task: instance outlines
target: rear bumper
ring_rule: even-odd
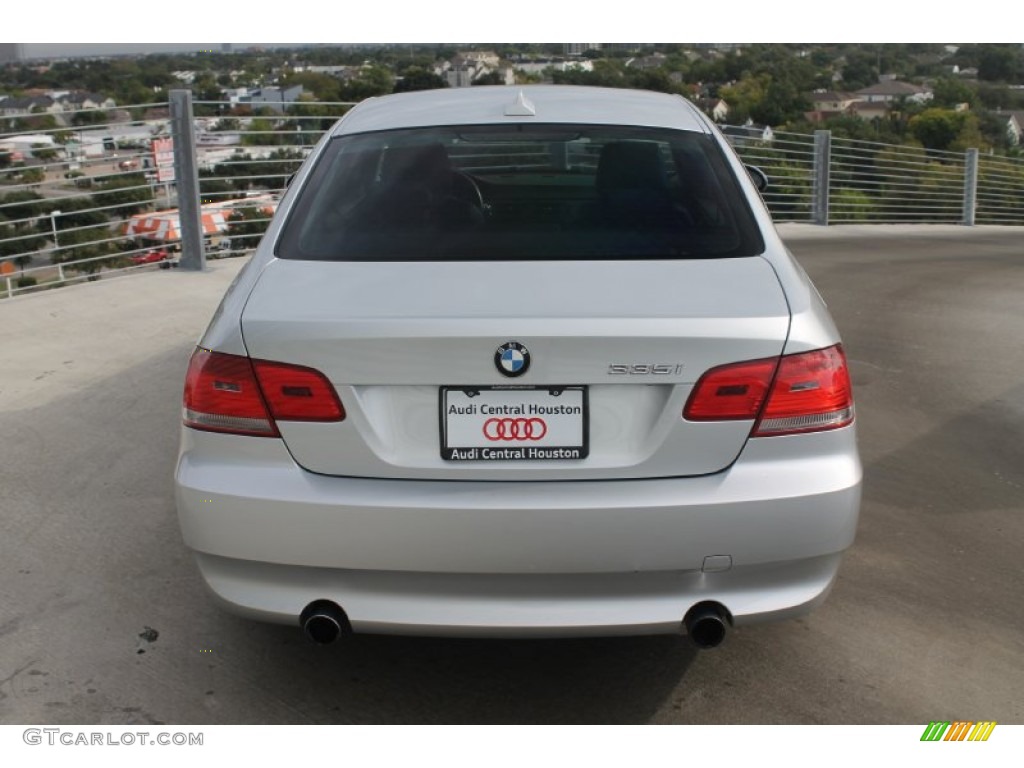
[[[752,440],[731,469],[713,476],[648,480],[557,482],[446,482],[381,480],[318,476],[299,469],[279,440],[218,435],[185,429],[175,481],[182,532],[210,589],[229,610],[263,620],[294,624],[308,602],[327,599],[343,607],[356,631],[421,634],[526,636],[531,635],[646,634],[678,631],[683,616],[696,602],[717,601],[727,608],[736,624],[802,615],[824,600],[838,570],[841,554],[853,541],[859,508],[861,473],[852,427],[821,434]]]

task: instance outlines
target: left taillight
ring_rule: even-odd
[[[186,377],[183,401],[183,419],[186,426],[202,430],[254,436],[279,437],[276,421],[342,421],[346,414],[333,387],[323,374],[310,368],[228,354],[197,348],[190,361]]]

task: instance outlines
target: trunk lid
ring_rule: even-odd
[[[288,448],[301,467],[323,474],[385,478],[518,479],[640,478],[708,474],[732,464],[750,433],[751,421],[688,423],[680,415],[695,381],[708,369],[721,364],[780,355],[788,332],[790,311],[771,264],[759,257],[725,259],[573,262],[333,262],[274,260],[263,272],[242,313],[242,334],[251,357],[308,366],[323,372],[336,387],[348,417],[341,423],[281,422],[278,426]],[[465,446],[469,431],[484,445],[515,447],[531,442],[494,437],[479,437],[476,423],[445,420],[441,407],[507,400],[586,403],[586,417],[550,425],[561,431],[581,426],[586,436],[586,459],[474,461],[442,459],[446,435]],[[531,364],[524,374],[512,379],[500,373],[495,351],[513,340],[527,348]],[[540,387],[541,393],[491,391],[492,387]],[[546,391],[570,388],[562,401],[547,398]]]

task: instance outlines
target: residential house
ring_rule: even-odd
[[[995,113],[1000,119],[1005,120],[1005,130],[1008,143],[1012,146],[1019,146],[1024,140],[1024,111],[1000,111]]]
[[[36,113],[46,113],[55,114],[61,112],[62,108],[50,96],[24,96],[20,97],[9,97],[0,102],[0,116],[7,117],[16,117]]]
[[[932,99],[933,93],[929,88],[893,79],[889,80],[858,90],[856,94],[861,100],[870,103],[877,103],[892,104],[901,100],[905,100],[916,103],[924,103]]]
[[[864,120],[884,119],[888,114],[890,105],[886,102],[874,102],[858,101],[853,104],[851,113]]]
[[[863,103],[857,95],[845,92],[820,90],[807,95],[808,100],[812,103],[812,110],[803,114],[809,122],[819,122],[831,118],[856,114],[856,105]]]
[[[94,93],[82,91],[73,91],[57,99],[65,111],[90,110],[109,110],[115,108],[117,105],[115,100],[98,93]]]
[[[500,57],[493,51],[483,50],[481,51],[475,51],[461,52],[460,55],[464,58],[474,60],[480,62],[485,66],[494,69],[498,68],[500,63]]]
[[[500,67],[500,61],[496,55],[491,52],[470,52],[458,54],[449,61],[443,63],[434,71],[444,78],[449,87],[465,87],[470,86],[478,79],[493,72],[498,71],[505,85],[511,85],[515,83],[513,67]]]
[[[722,99],[717,99],[711,107],[710,112],[711,118],[720,124],[726,120],[730,110],[730,108],[726,101]]]
[[[728,116],[730,109],[729,105],[725,100],[718,98],[713,99],[702,94],[698,91],[691,97],[695,104],[713,119],[716,123],[724,123]]]
[[[575,70],[591,72],[594,68],[593,61],[586,59],[573,60],[549,59],[537,59],[535,60],[521,60],[514,63],[515,70],[527,74],[543,74],[547,70],[562,71]]]
[[[628,59],[625,63],[626,67],[631,69],[646,70],[658,69],[664,65],[668,58],[663,54],[657,52],[648,56],[638,57]]]
[[[283,114],[287,105],[296,102],[303,93],[303,86],[297,85],[281,89],[275,86],[256,89],[251,92],[248,99],[255,109],[266,107],[279,114]]]
[[[566,56],[580,56],[588,50],[601,50],[602,44],[600,43],[563,43],[563,51]]]
[[[721,130],[732,146],[738,148],[746,146],[761,144],[770,144],[775,137],[771,126],[756,125],[750,119],[744,126],[724,126]]]
[[[838,91],[829,91],[821,90],[811,93],[808,97],[812,104],[814,111],[844,113],[849,111],[855,103],[861,100],[857,95]]]
[[[238,88],[226,88],[221,91],[221,97],[232,105],[236,105],[242,103],[248,103],[249,99],[249,89],[245,87]]]

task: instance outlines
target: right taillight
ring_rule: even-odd
[[[342,421],[345,417],[344,409],[332,385],[322,373],[313,369],[289,364],[260,360],[197,348],[191,358],[186,378],[183,400],[183,419],[186,426],[196,429],[254,436],[276,437],[280,434],[275,421]]]
[[[851,384],[846,358],[841,345],[782,357],[764,409],[752,436],[768,436],[835,429],[849,425],[854,419],[854,407]]]
[[[852,423],[854,416],[852,391],[846,359],[840,344],[828,348],[770,359],[743,362],[719,367],[706,372],[697,383],[683,412],[684,418],[694,421],[757,419],[751,436],[770,436],[835,429]]]

